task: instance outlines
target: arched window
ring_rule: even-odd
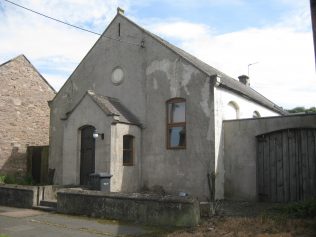
[[[261,116],[259,112],[258,111],[254,111],[253,114],[253,118],[260,118]]]
[[[124,135],[123,138],[123,165],[126,166],[132,166],[134,163],[134,136],[130,135]]]
[[[231,119],[238,119],[239,117],[239,107],[237,103],[233,101],[230,101],[225,108],[224,115],[224,119],[228,120]]]
[[[167,148],[170,149],[185,149],[186,147],[186,103],[185,99],[181,98],[174,98],[172,99],[171,99],[166,102],[167,108]]]

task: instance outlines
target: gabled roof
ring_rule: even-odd
[[[283,115],[289,114],[287,112],[250,87],[243,84],[213,67],[200,60],[187,52],[179,48],[165,40],[154,34],[141,27],[123,15],[119,14],[122,17],[149,35],[157,41],[163,45],[168,48],[181,57],[186,61],[209,76],[218,75],[220,78],[219,87],[221,87],[235,92],[245,97],[262,105],[263,106]]]
[[[114,18],[90,50],[85,57],[87,56],[92,49],[105,34],[109,28],[112,23],[117,17],[121,17],[132,24],[164,46],[172,51],[190,64],[198,69],[203,72],[210,77],[216,75],[220,77],[219,87],[232,91],[267,108],[278,113],[283,115],[287,115],[289,113],[250,87],[243,84],[231,77],[230,77],[217,69],[209,65],[183,50],[170,43],[156,35],[148,31],[135,23],[125,16],[118,12],[115,18]],[[62,92],[64,87],[68,84],[68,79],[62,87],[59,92]],[[75,70],[77,69],[83,60],[82,60]],[[119,41],[121,39],[113,39]],[[69,78],[73,75],[73,72]],[[54,101],[57,96],[55,96]]]
[[[131,124],[139,126],[141,126],[141,124],[138,118],[123,105],[118,99],[101,95],[97,94],[93,91],[92,90],[88,90],[84,95],[71,110],[66,113],[66,118],[62,119],[67,119],[70,115],[76,108],[78,106],[85,96],[89,96],[100,108],[107,116],[112,116],[117,123],[122,123]]]
[[[27,61],[30,66],[42,79],[56,95],[57,92],[56,91],[48,82],[34,66],[27,57],[23,54],[21,54],[16,57],[5,62],[1,64],[0,63],[0,67],[1,67],[16,60],[20,58],[22,58],[26,61]]]

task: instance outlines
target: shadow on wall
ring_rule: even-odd
[[[12,175],[21,177],[26,175],[27,169],[27,155],[26,150],[21,152],[19,149],[19,147],[13,147],[10,155],[5,162],[1,168],[0,166],[0,174],[5,175]]]

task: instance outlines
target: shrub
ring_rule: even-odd
[[[292,204],[290,204],[284,208],[285,213],[291,217],[300,218],[311,218],[316,217],[316,198],[314,199],[312,199],[305,201]]]

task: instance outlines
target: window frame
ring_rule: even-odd
[[[182,149],[186,149],[187,138],[186,125],[186,117],[187,117],[186,113],[187,107],[186,103],[186,99],[179,97],[174,97],[176,98],[172,98],[166,101],[166,148],[169,150],[175,150]],[[175,103],[182,103],[180,102],[184,102],[185,106],[184,117],[184,122],[178,122],[174,123],[168,121],[170,121],[169,116],[170,116],[169,111],[169,105]],[[182,146],[172,147],[170,143],[170,136],[169,132],[170,128],[174,128],[172,127],[183,127],[185,132],[185,138],[184,145]]]
[[[135,141],[134,143],[135,137],[133,135],[127,134],[125,135],[123,135],[123,142],[122,146],[123,144],[122,151],[123,151],[122,158],[122,162],[123,166],[134,166],[134,155],[135,151],[134,146]],[[130,138],[131,144],[131,149],[125,149],[124,146],[124,137],[126,137]],[[124,162],[124,153],[126,152],[130,152],[131,158],[131,162]]]

